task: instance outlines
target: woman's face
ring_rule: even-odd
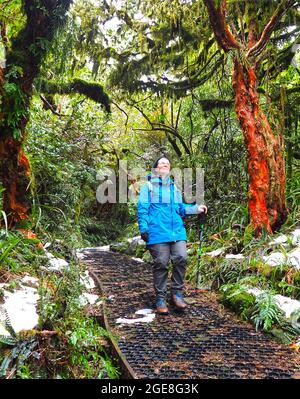
[[[166,176],[170,171],[170,163],[168,159],[166,158],[162,158],[158,161],[157,168],[156,166],[155,170],[159,175]]]

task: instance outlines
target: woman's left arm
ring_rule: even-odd
[[[181,192],[177,189],[176,188],[177,193],[177,197],[179,208],[180,215],[183,217],[188,215],[192,215],[202,213],[204,212],[206,214],[208,210],[207,206],[202,204],[203,205],[193,204],[188,204],[183,202]]]

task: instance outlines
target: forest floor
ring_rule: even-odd
[[[100,290],[104,300],[103,310],[107,321],[107,327],[114,337],[114,343],[124,359],[132,377],[140,379],[145,378],[158,378],[251,379],[265,379],[300,378],[300,355],[288,346],[280,344],[265,334],[255,330],[254,326],[237,318],[235,314],[220,304],[217,294],[212,291],[200,292],[187,282],[185,286],[185,298],[190,307],[183,313],[179,313],[170,305],[170,315],[162,316],[155,313],[155,297],[152,282],[151,264],[132,259],[130,256],[110,251],[103,251],[95,249],[82,249],[83,262],[94,276],[98,285],[95,292]]]

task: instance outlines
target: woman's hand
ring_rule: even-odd
[[[198,212],[201,213],[205,212],[203,213],[207,214],[208,209],[206,205],[200,205],[198,208]]]
[[[141,233],[141,237],[143,241],[144,240],[146,242],[148,242],[149,238],[149,236],[148,232],[145,232]]]

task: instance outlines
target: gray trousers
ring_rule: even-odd
[[[183,290],[187,259],[186,245],[186,241],[182,240],[180,241],[163,243],[159,244],[154,244],[147,246],[153,259],[153,279],[155,292],[157,297],[164,298],[166,297],[167,291],[168,265],[170,259],[173,266],[171,281],[171,290],[172,294]]]

